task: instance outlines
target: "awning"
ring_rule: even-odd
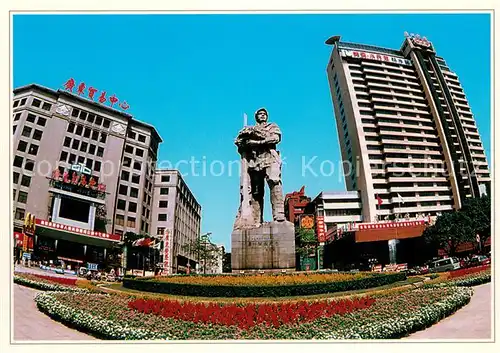
[[[107,248],[112,248],[120,244],[118,242],[110,239],[106,239],[99,237],[87,236],[62,229],[57,229],[41,226],[37,226],[35,233],[36,235],[53,239],[63,240],[80,244],[85,245],[95,246]]]
[[[83,263],[84,261],[76,259],[74,259],[63,257],[58,257],[59,260],[67,261],[70,262]]]
[[[357,243],[362,242],[381,241],[385,241],[393,239],[400,239],[413,238],[422,236],[424,229],[425,231],[426,226],[424,221],[410,221],[406,222],[390,222],[386,223],[382,222],[378,223],[360,224],[358,229],[355,233],[355,238]]]
[[[135,240],[132,244],[133,247],[148,247],[153,245],[153,239],[149,238],[140,238],[142,239]]]

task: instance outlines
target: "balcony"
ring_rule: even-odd
[[[405,87],[398,87],[392,86],[387,83],[383,83],[383,84],[375,82],[369,81],[367,82],[369,89],[370,87],[370,92],[372,89],[372,87],[378,87],[376,86],[387,88],[392,88],[404,91],[412,92],[417,93],[421,93],[421,90],[413,88]],[[388,93],[386,92],[385,92],[386,94]]]
[[[388,167],[386,172],[391,172],[395,173],[399,172],[418,173],[425,173],[429,174],[434,173],[444,173],[447,171],[443,168],[433,168],[427,167],[429,168],[415,168],[395,167]]]
[[[475,150],[482,151],[484,150],[482,146],[475,146],[469,145],[469,147],[471,150]]]
[[[362,216],[360,215],[344,215],[340,216],[324,216],[324,222],[327,223],[340,223],[357,222],[361,222],[362,220]]]
[[[332,210],[353,209],[361,209],[362,207],[361,203],[359,202],[340,202],[330,203],[324,202],[323,205],[324,210]]]
[[[435,177],[429,176],[431,177],[389,177],[388,179],[389,183],[411,182],[446,182],[448,178],[444,177],[440,177],[436,176]]]
[[[428,213],[426,212],[441,211],[453,210],[453,205],[441,205],[439,206],[422,206],[403,208],[405,207],[398,208],[394,208],[394,212],[402,214],[400,213],[418,212],[422,213],[423,212]]]
[[[444,191],[449,191],[450,189],[449,187],[445,186],[440,186],[436,187],[432,186],[409,186],[407,187],[391,187],[390,190],[392,192],[423,192]]]
[[[442,196],[429,196],[421,197],[423,196],[408,197],[404,197],[402,198],[405,203],[408,202],[416,202],[437,201],[447,201],[452,200],[452,196],[450,195],[444,195]],[[396,197],[395,197],[391,199],[391,203],[394,204],[398,204],[400,200]],[[402,202],[401,204],[403,208],[404,207]]]
[[[397,123],[393,123],[379,122],[378,125],[381,126],[394,127],[405,128],[409,128],[421,130],[431,131],[435,131],[435,128],[426,126],[421,126]],[[416,135],[419,136],[424,136],[422,135]],[[401,133],[404,134],[406,133]]]
[[[476,138],[468,137],[467,140],[469,143],[482,143],[482,141],[481,140]],[[479,137],[479,134],[478,135]]]

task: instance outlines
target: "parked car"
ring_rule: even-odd
[[[436,260],[429,264],[429,272],[433,273],[438,272],[443,272],[456,270],[460,268],[460,264],[457,258],[446,258],[444,259]]]
[[[420,275],[427,274],[429,271],[428,266],[416,266],[408,270],[408,274],[411,275]]]
[[[468,261],[467,267],[473,267],[491,264],[491,258],[488,257],[483,255],[475,255],[477,256],[473,256],[472,259]]]

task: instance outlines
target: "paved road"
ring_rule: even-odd
[[[422,331],[417,332],[407,337],[407,339],[491,339],[492,334],[491,329],[491,317],[492,311],[491,294],[492,288],[490,282],[489,283],[474,287],[474,294],[471,299],[470,303],[465,306],[452,315],[444,319],[427,329]]]
[[[58,274],[53,271],[47,270],[43,270],[37,267],[27,267],[20,265],[15,265],[15,272],[33,273],[38,274],[43,274],[43,275],[59,277],[77,278],[77,276],[72,274],[67,273],[63,274]]]
[[[71,340],[77,340],[81,341],[86,340],[97,340],[93,337],[67,327],[62,324],[51,319],[46,315],[39,311],[33,299],[39,291],[23,286],[14,284],[14,293],[14,341],[29,341],[34,340],[38,341]]]

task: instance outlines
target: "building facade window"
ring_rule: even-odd
[[[160,202],[159,200],[159,208],[168,208],[168,201],[161,200]]]
[[[116,215],[116,225],[118,225],[123,226],[124,224],[124,216],[122,215]]]
[[[24,220],[25,216],[25,210],[20,208],[16,208],[15,219],[20,220]]]
[[[23,162],[23,157],[17,156],[15,156],[13,164],[16,167],[22,168]]]
[[[23,191],[19,191],[18,196],[17,202],[18,201],[20,203],[26,203],[27,201],[28,193],[27,193]]]
[[[40,140],[41,140],[43,133],[43,132],[37,129],[34,131],[33,138],[34,139],[39,141]]]
[[[18,144],[18,146],[17,150],[23,152],[25,152],[27,148],[28,145],[26,141],[20,140]]]
[[[118,199],[117,206],[117,208],[121,210],[125,210],[126,208],[126,201],[121,199]]]
[[[127,217],[127,227],[134,228],[136,227],[136,219],[132,217]]]
[[[119,194],[122,195],[126,196],[128,193],[128,186],[124,185],[120,185],[119,188]]]
[[[23,175],[21,181],[21,185],[27,187],[29,187],[31,182],[31,177],[27,176],[28,175]]]

